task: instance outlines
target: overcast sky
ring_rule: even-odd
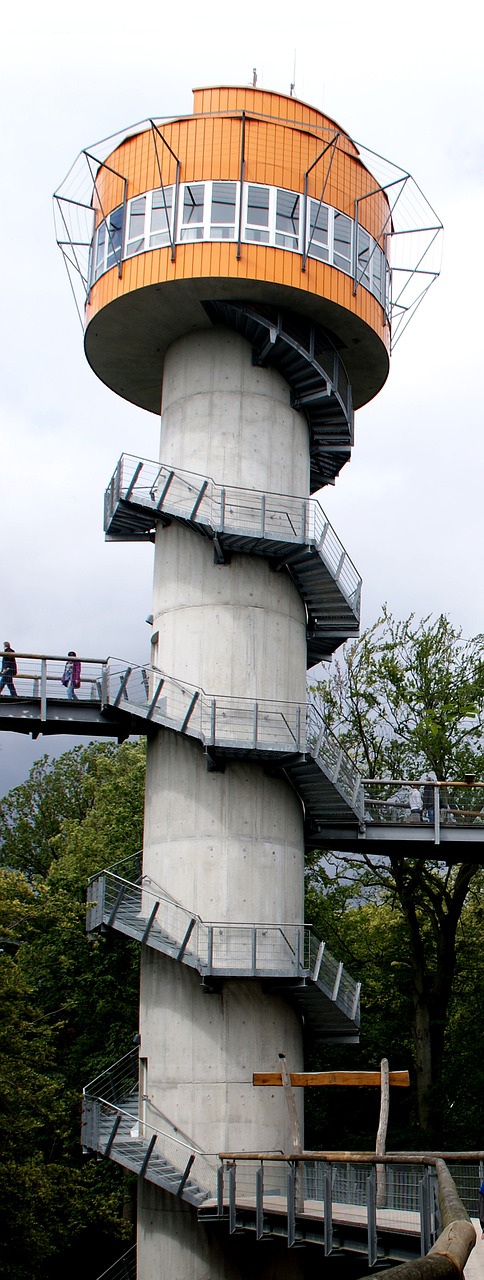
[[[82,148],[143,118],[192,111],[191,88],[206,84],[249,84],[256,66],[259,87],[288,93],[294,77],[297,96],[333,116],[353,137],[410,171],[446,226],[442,273],[396,348],[389,378],[378,398],[357,415],[354,458],[320,500],[364,579],[363,624],[374,620],[384,599],[398,616],[447,612],[467,637],[482,630],[482,519],[480,229],[484,224],[482,46],[477,5],[465,0],[457,8],[422,2],[384,8],[375,0],[341,5],[256,3],[167,6],[148,0],[140,7],[85,2],[77,9],[58,3],[34,4],[8,5],[2,18],[2,295],[1,604],[2,633],[19,651],[61,653],[72,647],[86,655],[145,660],[149,652],[152,556],[150,547],[103,543],[102,494],[122,451],[157,457],[158,418],[124,403],[98,381],[84,358],[81,332],[62,257],[54,238],[51,196]],[[37,755],[69,748],[73,740],[38,740],[4,734],[0,743],[0,793],[24,779]]]

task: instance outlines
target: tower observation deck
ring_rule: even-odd
[[[196,89],[193,114],[140,125],[83,153],[56,194],[58,236],[84,312],[86,356],[95,373],[113,392],[161,417],[160,463],[129,460],[107,491],[106,533],[111,540],[154,541],[153,631],[147,702],[160,713],[149,735],[143,864],[146,904],[161,896],[189,920],[210,921],[210,944],[232,954],[208,988],[186,938],[164,931],[155,946],[148,927],[122,926],[141,941],[140,1036],[140,1124],[149,1133],[164,1118],[198,1153],[292,1150],[283,1090],[253,1090],[252,1072],[274,1070],[283,1051],[295,1072],[303,1068],[303,1031],[327,1018],[327,1038],[356,1038],[358,1002],[320,996],[314,979],[310,1015],[278,978],[264,983],[260,966],[234,962],[229,930],[283,938],[286,957],[303,921],[305,808],[331,813],[332,792],[296,738],[289,766],[259,745],[275,708],[305,707],[306,669],[328,655],[359,626],[359,577],[341,545],[335,561],[314,493],[336,478],[352,452],[354,410],[378,394],[387,377],[391,347],[436,274],[431,253],[441,225],[407,173],[366,152],[327,116],[293,98],[252,88]],[[188,1194],[190,1178],[149,1180],[147,1153],[139,1182],[138,1273],[142,1279],[237,1280],[243,1276],[302,1276],[301,1256],[278,1243],[248,1252],[196,1214],[202,1190]],[[217,690],[216,731],[224,751],[208,753],[200,737],[185,730],[195,702],[178,722],[169,700],[174,690]],[[240,751],[240,720],[249,702],[255,710]],[[102,924],[116,928],[124,914],[116,906]],[[238,706],[239,740],[232,729]]]

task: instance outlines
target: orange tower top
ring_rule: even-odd
[[[276,317],[278,311],[321,328],[338,353],[351,385],[355,408],[376,395],[387,375],[391,340],[392,286],[389,246],[393,232],[396,188],[400,199],[410,175],[394,170],[382,180],[380,157],[369,158],[331,118],[294,98],[248,86],[195,89],[193,115],[148,122],[81,154],[88,168],[90,191],[85,203],[75,202],[90,213],[89,261],[85,268],[85,347],[88,361],[101,379],[123,397],[158,414],[164,351],[181,334],[211,325],[224,305],[255,306]],[[64,184],[55,195],[65,217],[66,204],[75,203]]]

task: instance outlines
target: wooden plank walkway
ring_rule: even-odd
[[[471,1222],[475,1228],[477,1237],[476,1245],[472,1251],[464,1271],[465,1280],[484,1280],[484,1239],[481,1239],[481,1229],[478,1219],[472,1217]]]

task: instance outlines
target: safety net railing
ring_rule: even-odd
[[[74,693],[76,699],[100,705],[106,700],[108,660],[67,653],[51,655],[0,650],[0,668],[0,684],[5,674],[1,695],[39,701],[44,709],[48,699],[67,699],[70,693]],[[70,690],[70,666],[76,662],[74,686]]]
[[[294,1244],[300,1234],[299,1221],[304,1214],[303,1238],[307,1238],[309,1218],[317,1223],[314,1238],[318,1235],[326,1254],[332,1253],[334,1225],[349,1224],[365,1236],[369,1267],[374,1267],[379,1257],[379,1242],[384,1232],[394,1245],[400,1233],[405,1244],[404,1257],[412,1236],[423,1260],[430,1256],[448,1260],[449,1272],[436,1265],[435,1276],[455,1275],[455,1267],[462,1271],[475,1242],[475,1232],[445,1161],[431,1153],[377,1156],[372,1153],[304,1153],[292,1156],[271,1153],[225,1152],[220,1154],[217,1190],[217,1214],[228,1219],[231,1232],[252,1214],[257,1239],[267,1235],[273,1214],[283,1215],[289,1245]],[[390,1276],[431,1278],[432,1270],[415,1261],[389,1271]],[[450,1242],[453,1256],[449,1256]]]
[[[196,522],[211,530],[214,535],[224,533],[247,538],[314,547],[348,603],[357,612],[361,590],[361,578],[317,500],[232,486],[223,486],[194,472],[171,468],[167,465],[123,453],[105,493],[105,528],[108,529],[119,501],[132,501],[152,511],[154,520],[162,511],[185,520]]]
[[[337,960],[327,948],[325,942],[319,939],[312,929],[308,929],[306,938],[308,971],[313,981],[317,982],[326,994],[351,1020],[359,1025],[360,1017],[360,998],[361,984],[354,979],[348,972],[341,961]]]
[[[267,699],[233,698],[223,695],[211,695],[173,678],[154,667],[128,667],[123,671],[113,672],[108,681],[109,701],[114,707],[130,707],[154,722],[198,738],[208,747],[230,750],[288,754],[309,753],[320,766],[357,816],[363,813],[363,796],[360,773],[341,746],[313,702],[303,703],[281,702]]]
[[[198,1203],[216,1194],[217,1160],[215,1153],[205,1153],[183,1133],[171,1119],[157,1111],[156,1119],[161,1123],[153,1124],[150,1117],[154,1109],[148,1098],[140,1093],[138,1049],[134,1049],[90,1082],[83,1090],[83,1112],[82,1139],[84,1148],[108,1156],[118,1154],[120,1164],[125,1149],[128,1167],[155,1181],[175,1177],[174,1188],[179,1195],[183,1189]],[[151,1161],[150,1175],[147,1169]]]
[[[364,819],[366,824],[408,825],[429,830],[433,833],[435,843],[439,843],[442,828],[475,827],[484,829],[484,783],[469,773],[463,780],[436,781],[435,777],[430,780],[424,776],[417,779],[375,779],[363,781],[364,803]]]
[[[109,869],[91,878],[88,887],[87,927],[90,932],[102,926],[116,928],[196,968],[202,975],[275,977],[280,978],[309,978],[320,985],[325,994],[353,1021],[359,1020],[360,983],[356,982],[309,926],[304,924],[238,923],[208,923],[179,904],[146,877],[135,885]]]
[[[107,1269],[97,1277],[97,1280],[137,1280],[137,1249],[135,1244],[118,1259]]]

